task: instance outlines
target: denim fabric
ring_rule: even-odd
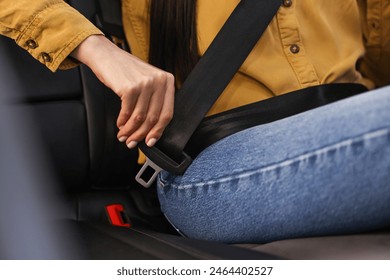
[[[255,242],[260,243],[289,238],[349,233],[371,230],[390,225],[390,87],[366,93],[272,123],[251,128],[237,133],[218,142],[204,150],[195,160],[183,176],[173,176],[165,172],[160,175],[158,185],[158,193],[163,212],[181,233],[189,237],[231,243]]]

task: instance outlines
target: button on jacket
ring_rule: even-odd
[[[326,83],[345,82],[361,83],[369,88],[390,83],[390,0],[286,0],[281,7],[264,34],[236,75],[209,113],[211,114],[289,92],[297,89]],[[53,71],[72,67],[76,63],[67,57],[71,51],[88,36],[102,33],[76,11],[62,1],[56,0],[0,0],[0,33],[13,39],[37,59]],[[149,45],[149,0],[122,0],[123,21],[126,37],[134,54],[147,62]],[[202,55],[240,0],[198,0],[197,13],[197,25],[199,49]]]
[[[103,33],[78,12],[63,1],[59,0],[0,0],[0,33],[15,40],[18,45],[25,49],[36,59],[47,66],[50,70],[54,71],[59,68],[66,69],[76,66],[76,62],[67,57],[85,38],[93,34],[101,34]]]

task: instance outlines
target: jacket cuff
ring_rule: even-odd
[[[41,62],[53,72],[59,69],[67,69],[78,65],[77,61],[68,56],[77,46],[89,36],[97,34],[101,35],[103,33],[96,27],[92,23],[73,8],[66,4],[61,2],[48,6],[33,17],[24,30],[22,30],[16,41],[17,44],[28,51],[33,57]]]

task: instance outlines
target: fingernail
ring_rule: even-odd
[[[120,126],[119,128],[120,130],[125,126]]]
[[[122,143],[126,141],[128,137],[127,136],[123,136],[118,139],[120,143],[121,141]]]
[[[127,146],[129,149],[132,149],[136,147],[138,143],[139,142],[133,141],[132,141],[128,143]]]
[[[157,141],[157,139],[153,138],[152,138],[147,142],[147,146],[151,147],[155,145]]]

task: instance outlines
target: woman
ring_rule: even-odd
[[[390,224],[390,172],[390,114],[390,93],[384,90],[374,94],[365,94],[279,121],[246,130],[219,141],[200,154],[182,177],[164,173],[159,177],[158,192],[163,211],[181,233],[190,237],[228,242],[264,242],[291,237],[336,234],[376,229]],[[239,1],[127,0],[122,1],[124,29],[133,55],[120,50],[100,34],[98,30],[62,1],[20,1],[0,0],[0,33],[13,38],[51,70],[72,67],[74,58],[90,67],[101,81],[113,90],[122,100],[122,107],[117,123],[119,130],[118,139],[132,149],[143,139],[150,147],[156,143],[172,117],[175,84],[179,87]],[[370,89],[389,83],[389,51],[390,29],[384,22],[390,13],[390,4],[385,1],[331,1],[285,0],[278,13],[242,67],[208,114],[214,114],[236,107],[306,87],[329,83],[344,82],[360,83]],[[166,70],[160,70],[144,62],[148,61]],[[167,72],[175,73],[176,84],[172,75]]]

